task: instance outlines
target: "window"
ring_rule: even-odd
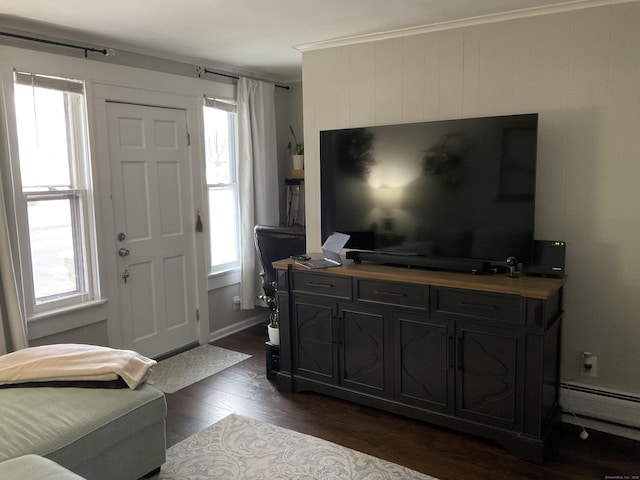
[[[240,267],[238,194],[237,179],[237,124],[235,104],[207,98],[204,107],[205,156],[206,160],[206,178],[209,206],[209,221],[211,272],[219,272]]]
[[[82,81],[15,72],[14,77],[15,107],[18,142],[19,168],[13,167],[20,174],[21,194],[16,200],[18,215],[18,232],[21,248],[22,273],[25,301],[29,317],[55,309],[76,305],[94,299],[96,295],[96,282],[94,277],[95,245],[89,232],[90,209],[92,204],[89,192],[89,164],[84,89]]]

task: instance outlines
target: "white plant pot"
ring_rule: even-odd
[[[293,163],[293,169],[296,170],[303,170],[304,168],[304,155],[292,155]]]
[[[280,345],[279,328],[275,328],[270,326],[268,326],[268,330],[269,340],[273,345]]]

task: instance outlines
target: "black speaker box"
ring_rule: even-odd
[[[525,275],[555,277],[563,277],[565,274],[565,255],[566,243],[563,241],[534,240],[534,259],[532,264],[526,266],[525,271]]]

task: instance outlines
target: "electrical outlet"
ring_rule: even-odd
[[[233,310],[239,310],[240,308],[240,297],[238,296],[234,296],[233,299]]]
[[[589,354],[588,361],[583,361],[582,370],[582,376],[591,377],[597,377],[597,356]],[[590,368],[588,367],[590,364]]]

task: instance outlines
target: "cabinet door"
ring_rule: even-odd
[[[360,391],[381,397],[388,396],[391,390],[390,366],[391,362],[389,346],[389,342],[386,338],[390,333],[388,329],[389,324],[383,312],[350,305],[340,305],[338,315],[340,338],[341,366],[340,381],[343,386],[352,390]]]
[[[292,370],[294,374],[325,382],[337,383],[337,337],[335,333],[335,302],[327,300],[303,296],[295,296],[293,303],[293,341]]]
[[[479,326],[457,325],[456,332],[456,379],[457,383],[456,410],[457,416],[471,419],[506,428],[520,430],[522,413],[523,342],[521,334],[504,329],[495,329]]]
[[[395,330],[395,399],[403,403],[445,413],[452,413],[453,383],[453,337],[452,322],[418,315],[398,314],[394,320]]]

